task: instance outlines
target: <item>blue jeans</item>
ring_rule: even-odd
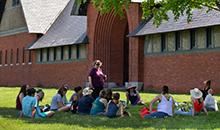
[[[185,112],[180,110],[176,110],[174,113],[178,115],[186,115],[191,116],[192,114],[192,110],[188,111],[190,112]]]
[[[162,112],[155,112],[144,116],[145,119],[158,118],[162,118],[170,116],[166,113]]]
[[[215,108],[207,107],[206,106],[207,111],[216,111]]]

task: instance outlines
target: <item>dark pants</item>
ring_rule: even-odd
[[[161,118],[168,117],[170,116],[166,113],[162,112],[155,112],[148,115],[145,115],[144,117],[145,119],[156,118]]]
[[[207,111],[217,111],[215,109],[210,107],[206,107]]]
[[[95,100],[98,96],[99,98],[99,94],[102,89],[103,91],[103,87],[95,87],[93,90],[92,96]]]

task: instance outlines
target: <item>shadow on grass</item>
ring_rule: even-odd
[[[75,115],[69,112],[63,113],[56,113],[52,118],[46,119],[37,119],[23,118],[19,119],[27,123],[34,124],[60,124],[73,125],[71,126],[77,125],[86,128],[112,128],[110,129],[119,128],[125,128],[138,129],[147,128],[164,129],[162,128],[169,129],[183,129],[187,128],[192,129],[211,129],[220,128],[220,123],[218,123],[220,118],[220,112],[211,113],[207,116],[203,114],[200,115],[195,117],[177,116],[169,118],[161,119],[149,119],[147,120],[141,119],[137,111],[144,106],[138,106],[136,107],[130,107],[129,112],[131,112],[132,116],[132,117],[110,119],[106,117],[100,117],[102,116],[97,117],[81,115]],[[18,119],[17,116],[17,111],[13,108],[8,108],[0,107],[0,116],[4,118],[11,119]]]

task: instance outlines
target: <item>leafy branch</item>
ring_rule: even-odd
[[[142,18],[146,19],[154,15],[153,20],[155,25],[158,26],[162,23],[163,20],[168,20],[169,18],[167,14],[170,10],[174,15],[174,20],[178,20],[181,15],[187,15],[187,19],[189,23],[192,19],[192,10],[195,9],[200,9],[207,6],[208,10],[207,11],[213,10],[220,11],[220,0],[146,0],[141,3],[142,13],[143,11]],[[117,14],[121,16],[125,15],[124,14],[124,10],[128,10],[130,3],[131,5],[131,0],[91,0],[92,4],[96,7],[96,9],[102,13],[108,13],[113,10]],[[76,0],[81,2],[85,2],[87,0]]]

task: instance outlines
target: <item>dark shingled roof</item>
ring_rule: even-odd
[[[180,17],[179,20],[175,21],[174,18],[173,14],[170,12],[168,12],[169,20],[167,21],[163,21],[161,25],[158,27],[157,28],[154,24],[153,26],[153,19],[152,19],[143,26],[143,24],[140,28],[140,25],[135,31],[135,32],[130,33],[129,36],[141,36],[151,34],[163,33],[167,32],[178,31],[183,30],[196,28],[205,27],[216,25],[220,25],[220,12],[215,10],[212,10],[207,13],[207,8],[202,8],[204,9],[194,9],[193,12],[193,17],[191,22],[189,24],[187,21],[187,16],[185,15]]]
[[[76,44],[83,43],[87,43],[87,37],[86,33],[87,29],[87,17],[85,16],[70,16],[74,0],[71,0],[71,1],[67,6],[48,31],[45,35],[44,35],[31,46],[30,45],[29,49],[37,49],[51,47],[55,47],[59,46]]]

